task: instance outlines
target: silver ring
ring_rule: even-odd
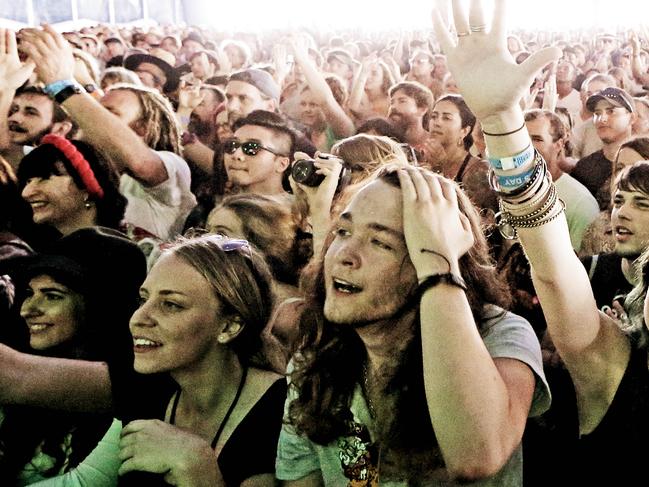
[[[487,25],[485,24],[480,24],[482,25],[474,26],[470,26],[470,31],[473,33],[477,33],[486,32],[487,28]]]
[[[470,34],[470,32],[459,32],[456,34],[458,38],[460,37],[469,36]]]

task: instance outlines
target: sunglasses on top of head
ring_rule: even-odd
[[[260,151],[265,150],[277,156],[287,157],[287,155],[279,152],[274,149],[265,146],[259,141],[254,139],[242,141],[233,138],[227,139],[223,142],[223,149],[226,154],[234,154],[240,146],[245,155],[250,156],[256,156]]]

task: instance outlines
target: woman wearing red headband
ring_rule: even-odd
[[[57,135],[47,135],[42,139],[42,144],[23,158],[18,169],[18,178],[23,197],[31,206],[35,223],[51,226],[64,235],[79,229],[98,225],[116,229],[122,220],[127,200],[118,192],[119,178],[105,157],[87,143],[79,141],[71,141]]]

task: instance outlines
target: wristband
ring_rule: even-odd
[[[461,288],[462,290],[466,292],[468,288],[463,278],[459,275],[448,272],[450,273],[435,274],[424,278],[419,284],[416,290],[416,296],[420,299],[426,291],[433,287],[434,287],[441,283],[444,283]]]
[[[510,190],[515,189],[522,186],[530,180],[534,172],[535,168],[532,168],[526,172],[522,174],[508,176],[506,175],[497,175],[498,184],[499,188],[506,191]]]
[[[70,86],[78,85],[76,81],[72,79],[66,79],[60,80],[48,84],[43,87],[43,91],[52,99],[54,99],[57,93],[61,92],[64,89]]]
[[[534,156],[534,146],[530,143],[527,148],[520,153],[510,157],[496,158],[489,158],[490,163],[494,169],[505,170],[510,170],[515,169],[524,165],[532,160]]]

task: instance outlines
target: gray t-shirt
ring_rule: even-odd
[[[350,480],[344,473],[342,463],[363,465],[363,458],[367,458],[366,445],[361,438],[352,437],[342,438],[325,446],[315,444],[305,437],[297,434],[291,425],[285,423],[280,434],[276,467],[276,477],[281,480],[297,480],[317,471],[321,472],[325,486],[338,487],[371,484]],[[500,309],[494,306],[487,306],[485,310],[485,316],[496,318],[485,318],[482,337],[486,347],[493,358],[513,358],[527,364],[535,374],[536,384],[529,416],[538,416],[548,409],[550,402],[550,392],[543,370],[540,346],[532,327],[525,319],[508,312],[502,315]],[[500,472],[491,478],[464,485],[484,487],[497,487],[522,486],[522,448],[520,444],[514,451],[510,459]],[[372,431],[372,420],[360,386],[357,385],[352,399],[351,410],[354,416],[354,422],[366,426],[368,433]],[[416,484],[428,487],[455,486],[461,484],[445,480],[427,480]],[[361,470],[356,470],[359,480],[377,474],[371,469]],[[408,482],[391,482],[381,481],[381,486],[398,487],[406,487]],[[295,398],[295,390],[290,387],[286,405]]]

